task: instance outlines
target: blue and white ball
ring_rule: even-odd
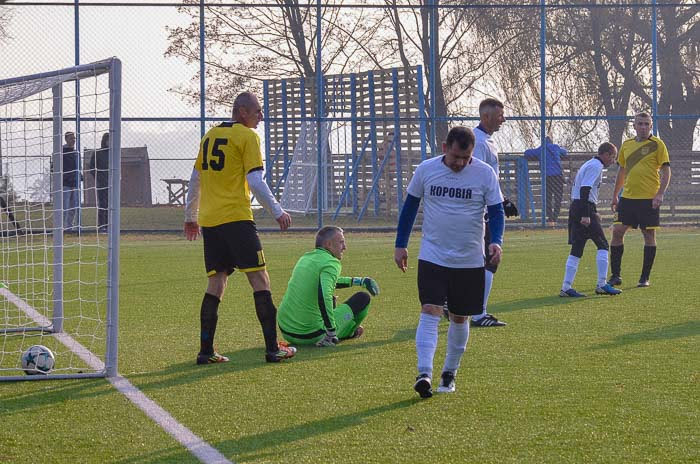
[[[27,375],[32,375],[41,374],[45,375],[51,372],[55,364],[55,359],[54,355],[50,349],[43,345],[33,345],[24,352],[21,359],[22,368]]]

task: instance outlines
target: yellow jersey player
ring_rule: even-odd
[[[659,226],[659,209],[670,181],[671,171],[668,151],[663,141],[655,136],[651,135],[652,119],[648,113],[642,112],[635,116],[633,127],[637,136],[626,140],[621,146],[618,159],[619,169],[615,185],[612,202],[612,209],[615,214],[612,240],[610,245],[611,269],[612,275],[608,283],[612,285],[621,285],[621,264],[624,247],[623,241],[626,231],[630,228],[640,228],[644,238],[644,258],[638,287],[648,287],[650,274],[656,253],[655,231]],[[617,198],[624,183],[621,199]]]
[[[245,274],[252,288],[256,311],[265,340],[267,362],[276,362],[293,357],[296,352],[295,348],[277,340],[276,321],[277,310],[271,297],[270,284],[262,247],[253,218],[250,197],[251,190],[260,204],[275,217],[281,230],[287,230],[291,224],[291,217],[280,207],[263,179],[263,165],[259,138],[254,130],[262,119],[261,107],[255,95],[245,91],[236,97],[233,107],[233,120],[219,124],[208,131],[202,139],[190,181],[185,213],[184,233],[188,240],[195,240],[201,231],[204,243],[204,258],[208,281],[200,312],[200,351],[197,357],[197,364],[228,362],[228,358],[216,352],[213,345],[218,317],[218,308],[229,276],[236,269]]]

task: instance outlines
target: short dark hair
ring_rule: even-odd
[[[639,117],[647,118],[651,118],[651,116],[648,112],[644,111],[640,112],[635,115],[635,119]]]
[[[609,142],[603,142],[598,148],[598,156],[602,155],[605,153],[613,153],[617,148],[613,143]]]
[[[480,102],[479,109],[479,113],[480,115],[492,109],[497,107],[503,109],[504,109],[503,103],[499,100],[495,98],[489,98],[484,99]]]
[[[324,243],[333,237],[337,233],[342,233],[343,229],[339,227],[335,226],[325,226],[318,231],[316,235],[315,242],[315,247],[319,248],[323,247]]]
[[[252,92],[246,91],[239,94],[235,99],[233,105],[232,114],[235,119],[238,112],[241,108],[250,108],[253,104],[254,99],[255,100],[256,96]]]
[[[445,144],[449,147],[456,143],[460,149],[464,150],[467,149],[475,144],[475,138],[474,134],[471,129],[463,126],[455,126],[449,131],[445,141]]]
[[[109,146],[109,132],[104,132],[106,133],[103,133],[101,141],[101,148],[108,148]]]

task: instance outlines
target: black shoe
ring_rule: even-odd
[[[414,390],[419,394],[421,398],[428,398],[432,397],[432,382],[430,376],[427,374],[421,374],[416,378],[416,382],[414,384]]]
[[[471,319],[471,327],[500,327],[508,325],[504,322],[499,320],[491,314],[487,314],[487,315],[478,320]]]
[[[211,364],[228,362],[229,358],[222,355],[216,352],[211,353],[213,354],[198,354],[196,361],[196,365]]]
[[[607,283],[612,286],[619,286],[622,284],[622,280],[620,276],[613,275],[608,281]]]
[[[266,352],[265,358],[267,363],[276,363],[292,358],[296,354],[297,350],[294,346],[289,346],[287,342],[282,341],[278,341],[278,350],[275,352]]]
[[[438,393],[451,393],[455,392],[455,376],[453,372],[449,371],[444,371],[441,376],[441,381],[438,387]]]

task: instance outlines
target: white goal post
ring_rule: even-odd
[[[114,58],[54,71],[0,80],[0,380],[30,380],[116,376],[118,343],[121,116],[121,62]],[[55,354],[55,366],[49,374],[29,375],[22,370],[21,355],[32,345],[45,345]]]

